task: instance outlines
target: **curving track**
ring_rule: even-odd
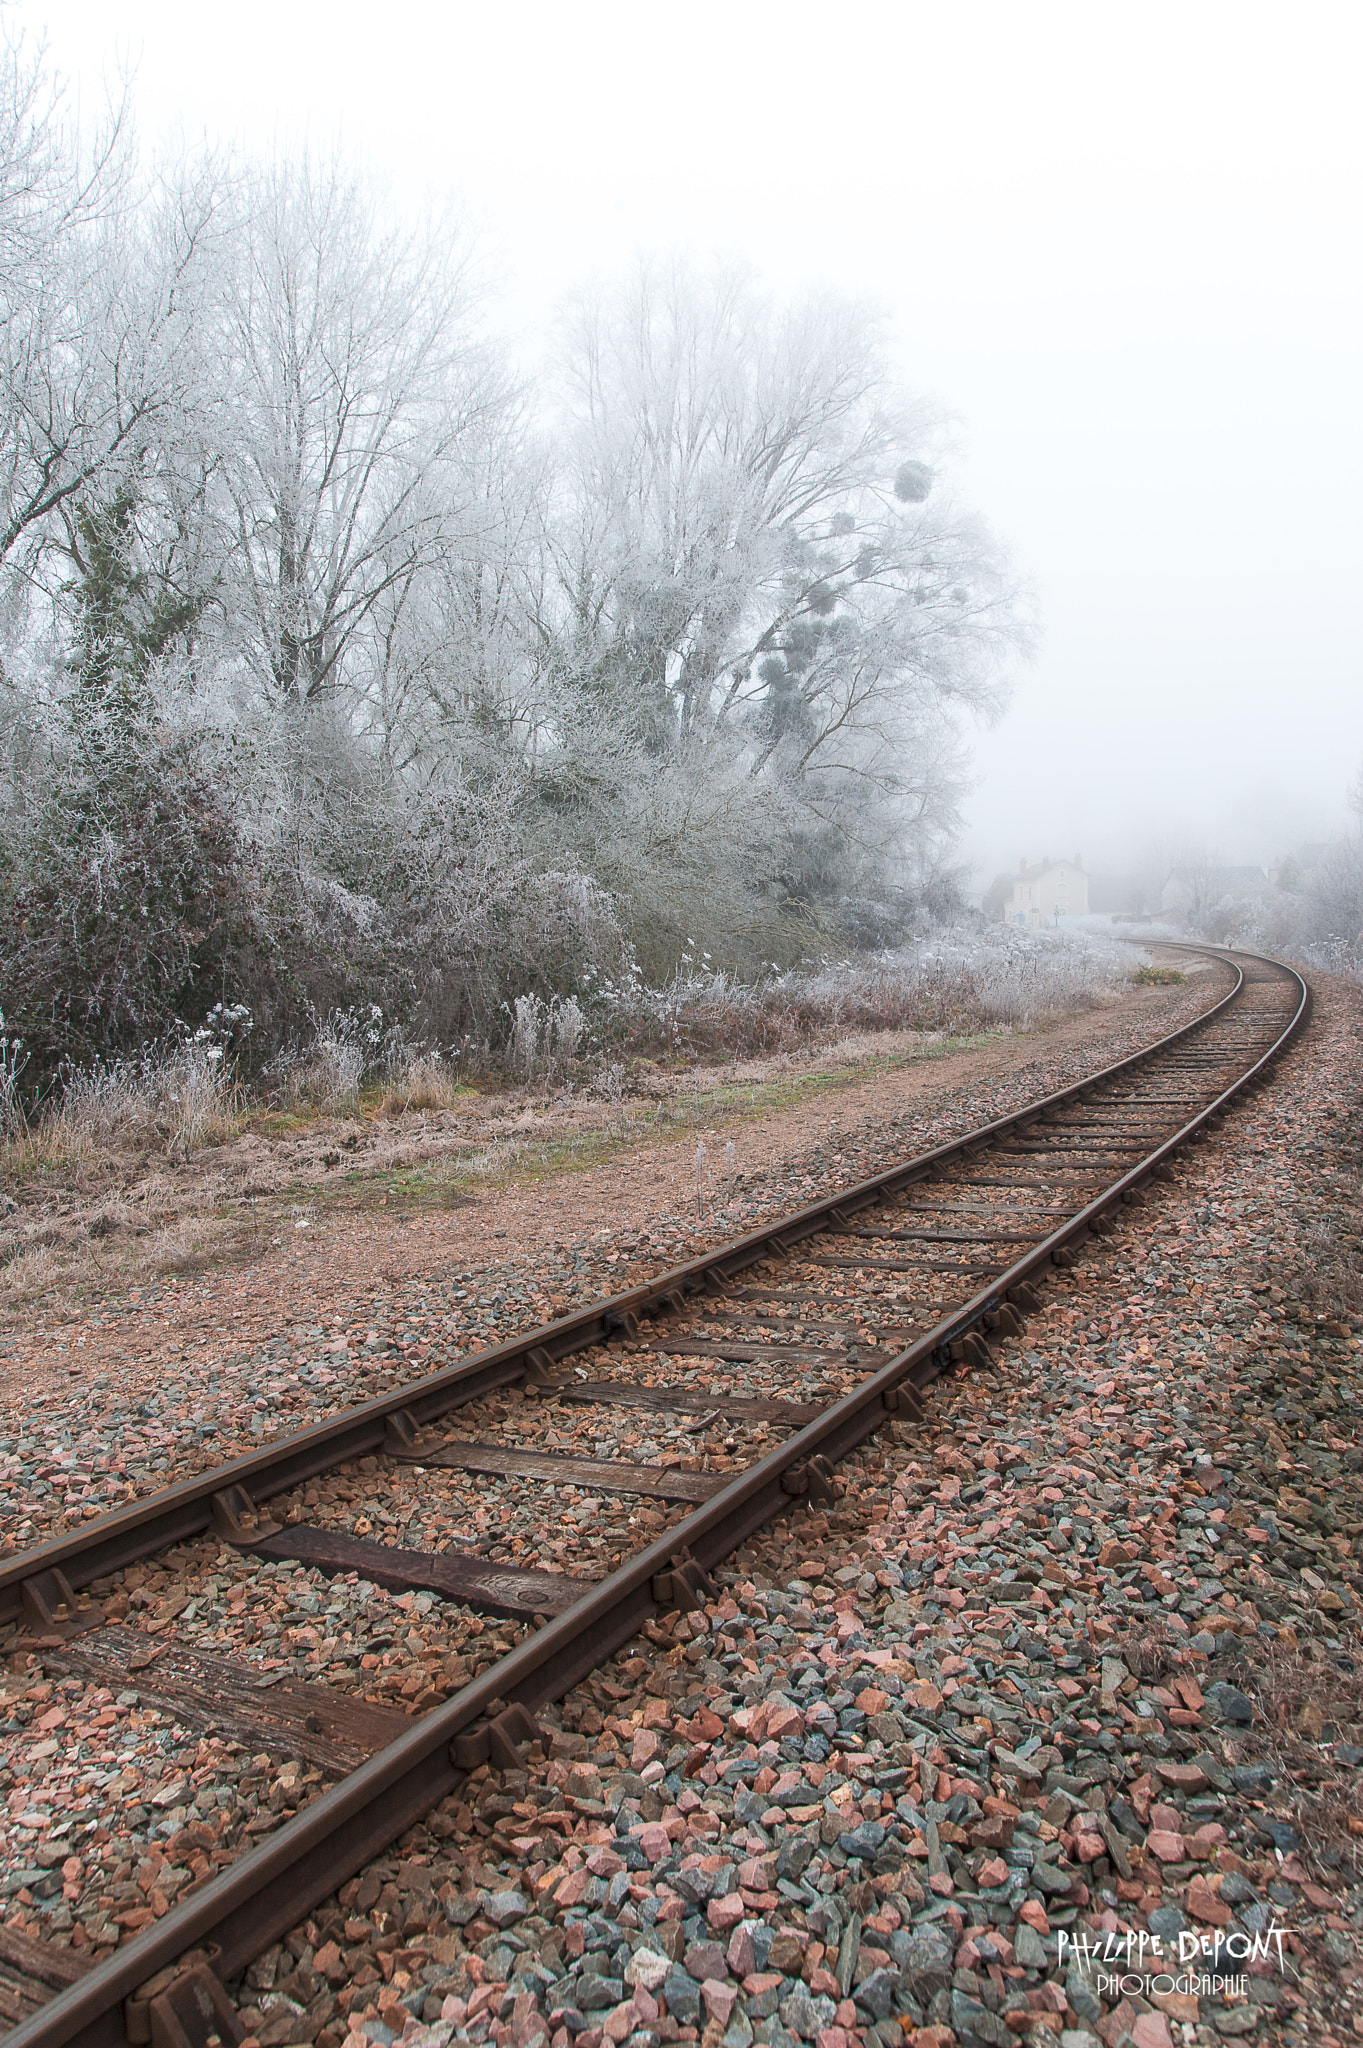
[[[240,2037],[222,1984],[486,1761],[509,1765],[536,1737],[532,1708],[563,1694],[658,1610],[694,1606],[710,1591],[707,1571],[774,1515],[833,1494],[836,1461],[888,1419],[921,1418],[923,1391],[944,1371],[986,1357],[989,1333],[1020,1328],[1046,1270],[1072,1262],[1078,1243],[1109,1231],[1183,1144],[1198,1141],[1244,1091],[1259,1084],[1310,1013],[1310,991],[1295,970],[1255,956],[1215,954],[1229,972],[1227,992],[1193,1024],[1081,1082],[615,1298],[147,1499],[7,1562],[0,1570],[0,1622],[17,1621],[54,1667],[130,1685],[127,1631],[104,1626],[93,1588],[125,1566],[210,1530],[243,1552],[409,1588],[537,1624],[513,1651],[411,1724],[315,1687],[277,1695],[266,1747],[311,1754],[334,1775],[378,1742],[382,1747],[157,1922],[70,1981],[72,1952],[18,1953],[19,2009],[47,1997],[8,2037],[9,2048]],[[373,1493],[415,1466],[431,1490],[447,1487],[455,1520],[469,1475],[536,1491],[545,1517],[564,1487],[635,1504],[666,1502],[667,1527],[594,1582],[491,1554],[505,1543],[408,1552],[368,1541],[299,1505],[303,1485],[378,1454]],[[191,1658],[177,1681],[147,1679],[143,1689],[198,1726],[229,1710]],[[609,1455],[612,1421],[657,1417],[650,1461]]]

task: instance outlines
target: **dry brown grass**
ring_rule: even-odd
[[[1356,1318],[1363,1314],[1363,1210],[1344,1201],[1336,1212],[1309,1225],[1303,1243],[1304,1258],[1301,1273],[1295,1276],[1296,1289],[1304,1299],[1321,1314],[1338,1318]]]
[[[1330,1638],[1341,1647],[1332,1651],[1321,1635],[1301,1634],[1289,1623],[1268,1643],[1256,1637],[1239,1652],[1217,1660],[1216,1674],[1239,1686],[1255,1704],[1256,1720],[1239,1743],[1247,1760],[1268,1762],[1278,1780],[1271,1804],[1292,1820],[1302,1841],[1302,1857],[1315,1866],[1327,1884],[1339,1885],[1341,1869],[1357,1880],[1363,1843],[1363,1776],[1358,1767],[1339,1764],[1330,1752],[1337,1742],[1363,1747],[1363,1626],[1342,1616],[1329,1616]]]
[[[379,1113],[389,1118],[410,1113],[430,1114],[451,1108],[457,1092],[457,1084],[449,1069],[434,1059],[413,1061],[402,1076],[389,1084],[379,1104]]]

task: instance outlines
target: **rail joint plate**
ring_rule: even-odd
[[[104,1619],[102,1606],[90,1599],[80,1600],[63,1572],[54,1567],[35,1574],[21,1583],[20,1594],[24,1618],[29,1627],[41,1636],[68,1638],[99,1626]]]
[[[256,1507],[245,1487],[239,1484],[233,1484],[211,1495],[210,1506],[212,1525],[217,1534],[228,1543],[240,1548],[248,1548],[270,1536],[280,1533],[282,1525],[268,1518]]]
[[[126,2001],[124,2012],[125,2033],[135,2048],[213,2048],[235,2048],[246,2037],[244,2027],[214,1968],[219,1952],[213,1947],[191,1952],[153,1977]]]
[[[654,1575],[651,1584],[653,1598],[664,1612],[676,1611],[690,1612],[698,1610],[706,1600],[717,1597],[717,1587],[698,1561],[687,1554],[681,1554],[673,1558],[670,1568]]]

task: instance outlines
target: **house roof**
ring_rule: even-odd
[[[1012,878],[1016,881],[1025,881],[1036,880],[1055,869],[1065,865],[1078,873],[1084,872],[1078,860],[1065,857],[1040,862],[1034,867],[1022,866]]]

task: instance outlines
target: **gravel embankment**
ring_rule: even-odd
[[[1363,1918],[1352,1847],[1362,1832],[1357,1556],[1363,1525],[1356,1336],[1300,1304],[1331,1208],[1356,1202],[1363,1007],[1356,990],[1319,980],[1317,1019],[1270,1092],[1233,1117],[1121,1231],[1047,1286],[1045,1307],[988,1371],[934,1388],[927,1424],[849,1458],[835,1512],[795,1516],[739,1553],[705,1614],[664,1621],[544,1718],[551,1752],[522,1775],[478,1779],[250,1971],[240,1998],[260,2042],[339,2048],[347,2032],[422,2048],[463,2040],[573,2048],[700,2038],[704,2048],[883,2048],[1050,2038],[1066,2048],[1160,2048],[1234,2038],[1323,2044],[1354,2038],[1355,1939]],[[11,1676],[2,1776],[17,1844],[5,1881],[10,1922],[98,1952],[309,1794],[318,1777],[185,1732],[121,1698],[25,1671]],[[250,1568],[209,1545],[123,1582],[130,1618],[335,1683],[355,1664],[374,1697],[429,1705],[514,1634],[506,1627],[453,1628],[436,1603],[278,1569],[266,1604],[243,1597]],[[743,1187],[732,1227],[882,1163],[890,1141],[914,1150],[1062,1077],[1070,1050],[959,1099],[843,1123]],[[1180,1953],[1219,1933],[1260,1939],[1245,1976],[1186,1987]],[[606,1259],[648,1267],[642,1220],[626,1217],[609,1253],[584,1238],[573,1284],[598,1293]],[[502,1315],[528,1266],[497,1263]],[[1122,1959],[1081,1966],[1082,1942],[1109,1944]],[[1099,1976],[1126,1973],[1123,1996],[1104,1994]]]
[[[548,1763],[472,1787],[258,1967],[249,2019],[265,2042],[360,2028],[373,2041],[490,2040],[591,2048],[698,2036],[712,2048],[997,2043],[1032,2034],[1074,2048],[1248,2039],[1321,2044],[1355,2038],[1356,1943],[1363,1897],[1356,1883],[1359,1539],[1363,1527],[1355,1335],[1297,1315],[1280,1286],[1326,1178],[1358,1170],[1325,1136],[1357,1098],[1359,998],[1323,989],[1316,1024],[1271,1094],[1233,1120],[1125,1230],[1049,1286],[1046,1311],[1002,1351],[997,1370],[936,1390],[928,1428],[850,1459],[837,1512],[798,1520],[747,1547],[706,1614],[665,1624],[563,1704]],[[1261,1938],[1246,1970],[1212,1979],[1207,1951],[1217,1935]],[[1086,1968],[1076,1950],[1085,1937],[1123,1959]],[[1100,1976],[1124,1976],[1125,1997],[1104,1994]]]

